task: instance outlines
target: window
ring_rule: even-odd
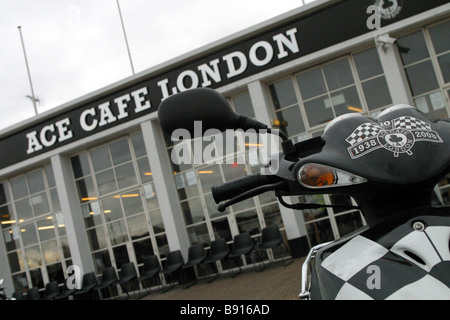
[[[288,78],[272,83],[269,87],[275,112],[280,124],[281,129],[291,137],[298,137],[299,140],[307,138],[307,131],[321,129],[330,121],[336,117],[346,113],[359,112],[369,112],[372,116],[391,105],[392,101],[376,47],[362,52],[307,70]]]
[[[382,110],[379,108],[384,108],[387,106],[392,105],[392,100],[379,57],[376,49],[374,48],[353,55],[358,74],[366,103],[368,107],[369,113],[371,116],[375,116]]]
[[[398,47],[404,68],[414,100],[416,107],[432,118],[448,118],[448,107],[445,101],[446,89],[448,90],[450,79],[450,46],[448,40],[450,36],[450,22],[448,21],[428,28],[424,30],[420,30],[405,36],[398,39]]]
[[[65,229],[64,219],[61,210],[51,165],[43,167],[11,179],[0,184],[0,201],[1,223],[7,256],[11,271],[15,290],[26,290],[31,287],[37,287],[41,289],[44,287],[44,279],[51,281],[55,280],[62,285],[64,281],[64,269],[71,264],[71,256]]]
[[[168,252],[168,246],[156,192],[142,134],[139,132],[131,135],[82,153],[71,158],[72,166],[88,237],[97,272],[100,274],[104,268],[114,264],[118,269],[123,262],[134,261],[138,264],[142,263],[145,255],[157,253],[162,257]]]

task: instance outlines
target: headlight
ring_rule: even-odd
[[[306,164],[301,167],[298,172],[297,178],[300,184],[308,188],[316,189],[319,188],[326,188],[344,186],[359,184],[367,182],[367,180],[363,178],[345,171],[328,166],[320,164],[310,163],[311,164]]]

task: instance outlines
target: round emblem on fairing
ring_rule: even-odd
[[[379,8],[381,16],[382,19],[387,20],[392,19],[399,15],[402,9],[402,1],[400,0],[376,0],[375,5]]]
[[[415,140],[413,133],[411,131],[404,129],[396,129],[392,130],[381,131],[378,135],[378,141],[382,147],[394,153],[394,157],[398,157],[400,153],[405,153],[409,155],[413,155],[411,149],[414,146]]]

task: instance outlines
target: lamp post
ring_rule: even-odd
[[[21,26],[18,26],[20,36],[23,50],[26,66],[29,80],[31,91],[31,96],[27,95],[26,97],[30,98],[33,104],[34,110],[36,115],[38,114],[36,102],[39,102],[39,98],[38,100],[35,96],[31,78],[29,66],[25,49],[23,38],[21,30]]]
[[[116,0],[120,17],[121,22],[124,35],[126,45],[130,62],[131,67],[133,75],[135,74],[135,73],[134,69],[131,55],[129,47],[127,38],[126,33],[122,16],[120,7],[119,0]]]

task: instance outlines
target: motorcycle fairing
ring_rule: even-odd
[[[376,300],[417,299],[450,299],[450,254],[449,250],[450,230],[450,206],[441,208],[427,208],[408,213],[406,218],[400,214],[399,218],[385,222],[371,228],[364,228],[351,235],[345,237],[320,250],[317,254],[311,274],[312,278],[311,299]],[[415,230],[413,226],[415,222],[420,222],[425,226],[425,230]]]

